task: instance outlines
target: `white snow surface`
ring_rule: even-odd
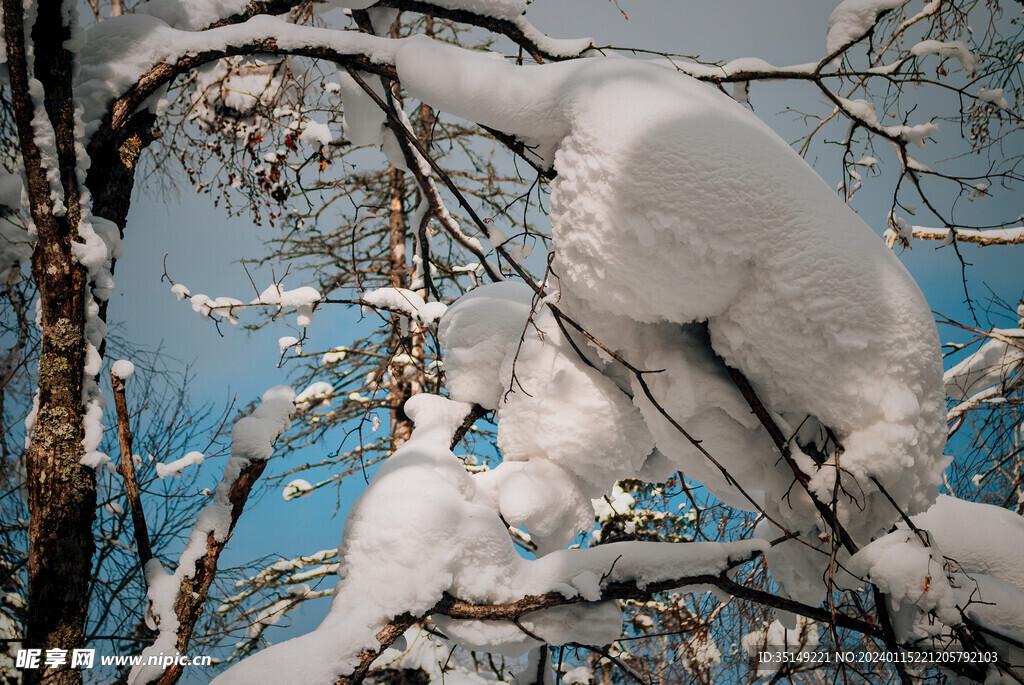
[[[931,55],[938,55],[942,57],[954,57],[959,60],[965,71],[973,73],[977,66],[979,59],[962,41],[950,41],[924,40],[914,45],[910,50],[911,54],[916,56]]]
[[[222,478],[214,491],[212,500],[198,515],[185,548],[173,573],[167,573],[158,559],[149,560],[145,569],[148,591],[149,604],[146,615],[150,628],[159,631],[156,640],[142,652],[142,664],[152,655],[178,653],[175,648],[179,623],[174,610],[175,601],[183,579],[195,575],[197,562],[206,552],[208,539],[211,535],[220,542],[225,542],[230,531],[232,506],[229,495],[242,470],[253,461],[264,460],[271,456],[274,442],[290,426],[290,417],[295,411],[293,390],[286,386],[276,386],[267,390],[262,396],[260,405],[249,415],[236,422],[232,431],[231,455],[226,464]],[[128,678],[128,683],[144,683],[159,678],[163,669],[156,666],[134,666]]]
[[[302,132],[299,137],[301,141],[313,147],[317,148],[330,144],[334,139],[334,134],[330,130],[327,124],[312,120],[306,122]]]
[[[956,625],[960,620],[954,589],[948,580],[941,551],[934,547],[925,545],[913,531],[901,530],[880,538],[863,548],[850,558],[847,567],[853,574],[866,578],[888,596],[894,614],[912,614],[918,612],[933,612],[938,620],[947,625]],[[910,622],[897,621],[892,625],[899,641],[906,641],[910,636]],[[914,611],[907,611],[912,606]]]
[[[830,55],[852,41],[864,35],[875,23],[880,13],[884,11],[901,7],[906,4],[909,0],[843,0],[833,11],[828,19],[826,42],[826,54]]]
[[[293,349],[294,353],[297,354],[301,353],[301,348],[299,339],[294,336],[283,336],[278,339],[278,344],[281,354],[283,354],[289,349]]]
[[[280,309],[295,307],[296,313],[296,325],[301,328],[311,326],[314,320],[313,307],[323,298],[318,290],[310,286],[304,286],[291,290],[285,290],[279,282],[278,284],[272,284],[266,288],[250,304],[275,305]]]
[[[597,520],[603,521],[617,515],[622,515],[629,511],[635,501],[632,495],[626,491],[622,489],[620,485],[616,484],[611,493],[600,498],[596,498],[591,501]]]
[[[774,446],[729,377],[726,367],[715,355],[701,327],[644,326],[630,350],[648,369],[666,369],[665,373],[652,374],[646,378],[652,397],[674,420],[681,420],[684,426],[729,474],[740,483],[753,502],[731,485],[720,469],[679,433],[638,384],[634,383],[634,399],[661,453],[689,477],[704,483],[721,501],[744,510],[756,510],[758,506],[773,509],[773,515],[781,514],[771,495],[785,491],[793,477],[787,466],[777,464],[774,459],[752,459],[751,455],[774,455]],[[802,512],[809,504],[797,492],[789,503],[803,503]]]
[[[250,4],[250,0],[149,0],[138,7],[134,13],[148,15],[159,18],[173,28],[188,31],[196,31],[204,29],[218,21],[240,13]]]
[[[64,201],[64,192],[61,180],[56,142],[55,132],[44,105],[44,88],[42,82],[34,78],[30,78],[28,82],[28,89],[33,105],[33,116],[31,120],[34,142],[37,146],[40,159],[40,166],[45,173],[50,192],[50,196],[54,215],[63,217],[67,211]]]
[[[819,454],[827,428],[842,445],[843,484],[862,499],[840,503],[839,517],[861,545],[889,529],[897,515],[868,477],[876,479],[913,515],[931,506],[944,460],[945,406],[937,335],[927,304],[895,256],[786,144],[740,104],[687,76],[631,60],[592,59],[524,68],[421,38],[401,41],[295,26],[267,17],[197,35],[167,25],[187,2],[165,2],[151,15],[106,20],[91,31],[77,91],[87,94],[86,120],[93,130],[106,104],[150,66],[178,55],[273,35],[283,47],[317,43],[395,63],[401,80],[412,95],[448,112],[515,134],[559,172],[552,186],[551,215],[560,308],[648,374],[648,389],[580,337],[570,344],[548,307],[523,286],[483,287],[449,309],[439,326],[453,400],[417,395],[405,407],[417,426],[412,438],[383,465],[349,514],[340,551],[339,579],[331,612],[317,631],[262,651],[219,676],[219,683],[278,682],[330,683],[349,671],[383,625],[398,613],[426,613],[446,591],[473,602],[499,602],[555,590],[587,601],[526,617],[552,645],[574,640],[605,642],[620,631],[618,611],[600,600],[600,580],[648,583],[722,572],[733,562],[768,550],[765,540],[686,544],[622,543],[581,550],[558,550],[594,514],[591,498],[607,493],[618,479],[640,473],[654,461],[682,468],[724,502],[765,512],[815,542],[820,524],[806,495],[786,497],[792,478],[729,378],[727,365],[741,370],[777,418],[816,494],[829,499],[837,476],[835,445]],[[294,408],[295,394],[283,388],[268,391],[260,408],[235,424],[224,478],[201,516],[174,575],[147,567],[152,611],[161,635],[147,653],[173,652],[173,599],[183,577],[192,573],[208,535],[227,536],[226,491],[248,461],[268,459]],[[865,547],[854,564],[897,598],[910,598],[942,555],[898,531]],[[470,476],[449,448],[450,437],[470,409],[469,401],[497,410],[503,463],[489,472]],[[896,0],[844,0],[830,19],[829,41],[840,44],[869,27],[880,11],[904,4]],[[449,622],[452,635],[487,650],[530,648],[525,641],[511,647],[508,624]],[[435,320],[444,310],[413,292],[382,288],[365,299],[423,320]],[[319,294],[312,288],[286,292],[274,284],[253,303],[298,308],[299,326],[309,326]],[[804,571],[807,588],[779,582],[793,596],[811,592],[822,577],[804,553],[769,555],[773,573]],[[342,77],[346,135],[367,122],[366,144],[386,144],[378,123],[352,116],[361,103]],[[542,547],[537,561],[519,557],[498,514],[528,529]],[[96,225],[97,241],[83,243],[80,261],[99,272],[116,249]],[[740,482],[745,495],[664,419],[661,408],[687,429]],[[525,3],[509,0],[441,0],[497,16]],[[1013,560],[981,568],[994,592],[1015,593],[1005,566]],[[940,573],[929,608],[944,613],[952,606]],[[924,143],[935,124],[898,130],[910,142]],[[197,294],[191,304],[207,317],[220,300]],[[865,120],[876,116],[869,102],[848,102]],[[235,0],[223,0],[210,13],[230,10]]]
[[[393,287],[384,287],[363,293],[362,299],[371,306],[402,313],[415,321],[428,325],[432,324],[442,317],[447,309],[447,305],[438,301],[425,302],[420,294],[413,290]]]
[[[121,380],[126,381],[134,374],[135,368],[134,364],[130,361],[121,359],[114,362],[111,368],[111,372]]]
[[[434,4],[451,9],[468,11],[475,14],[512,22],[522,31],[525,37],[549,54],[562,57],[570,57],[580,55],[593,45],[593,38],[565,39],[557,39],[546,36],[530,23],[525,16],[528,5],[527,0],[433,0]]]
[[[1024,518],[1012,511],[993,505],[968,501],[941,494],[933,506],[912,518],[915,525],[929,533],[936,547],[962,571],[971,574],[982,574],[996,578],[1024,593]]]
[[[399,76],[412,95],[447,112],[512,133],[537,148],[559,173],[552,184],[551,213],[555,272],[559,274],[560,307],[611,348],[644,369],[665,371],[647,376],[653,395],[724,465],[747,474],[739,481],[755,501],[752,505],[663,420],[637,383],[618,370],[619,385],[633,395],[661,454],[688,470],[698,469],[714,495],[740,506],[763,506],[777,520],[815,540],[819,522],[808,497],[798,492],[787,498],[791,476],[729,382],[725,364],[740,370],[779,420],[784,435],[800,431],[807,455],[796,442],[790,444],[817,495],[830,501],[836,472],[834,445],[820,455],[809,450],[830,429],[842,446],[843,483],[860,495],[856,504],[840,498],[839,516],[859,545],[884,532],[898,516],[868,477],[876,478],[912,515],[932,504],[944,465],[945,413],[938,335],[928,306],[910,275],[873,232],[780,137],[734,100],[684,75],[630,60],[589,59],[550,65],[519,67],[420,38],[404,41],[395,58]],[[531,422],[519,425],[528,458],[549,457],[560,438]],[[557,328],[545,323],[546,343],[531,343],[540,364],[550,363],[560,345]],[[774,555],[776,569],[799,565],[820,586],[821,573],[808,571],[806,553]],[[527,393],[538,385],[525,361],[515,369]],[[884,4],[846,1],[844,8],[874,15]],[[926,138],[932,123],[898,132],[909,139]],[[526,408],[544,401],[512,393]],[[499,433],[510,418],[499,407]],[[624,470],[634,453],[619,454]],[[591,420],[589,428],[601,432],[604,424]],[[500,446],[515,450],[514,439]]]
[[[322,357],[321,364],[324,366],[333,366],[346,358],[347,354],[347,349],[341,346],[339,346],[325,353]]]
[[[1024,381],[1024,329],[994,329],[988,333],[989,338],[977,350],[945,372],[944,379],[946,392],[950,398],[960,401],[967,400],[991,389],[1001,393]]]
[[[447,385],[453,398],[498,410],[498,443],[504,463],[478,477],[493,498],[493,504],[511,525],[526,528],[542,554],[565,547],[581,531],[591,531],[595,514],[590,500],[608,493],[618,480],[636,475],[655,446],[639,412],[611,378],[588,366],[569,345],[548,307],[531,310],[532,291],[524,285],[506,282],[482,286],[459,300],[442,320],[438,333],[445,353]]]
[[[357,146],[369,145],[376,146],[381,145],[386,124],[386,115],[348,72],[343,71],[338,73],[343,110],[343,127],[346,138]],[[384,94],[380,79],[365,73],[359,73],[360,78],[374,89],[383,100]]]
[[[498,408],[502,396],[508,388],[501,383],[500,370],[510,347],[524,330],[534,293],[526,284],[508,281],[478,288],[463,296],[447,310],[438,325],[438,337],[444,351],[444,363],[446,383],[452,398],[462,402],[475,403],[492,410]]]
[[[180,478],[185,468],[189,466],[202,464],[206,458],[201,452],[193,451],[176,460],[168,463],[156,463],[156,472],[158,477],[162,479],[168,477],[176,477]]]
[[[993,105],[1000,109],[1009,109],[1009,103],[1004,96],[1004,89],[1000,88],[987,88],[981,90],[977,95],[978,99]]]
[[[936,237],[943,236],[942,244],[947,245],[952,243],[955,235],[956,239],[977,238],[985,238],[1005,241],[1012,244],[1024,241],[1024,226],[1017,226],[998,229],[987,229],[983,230],[971,229],[958,229],[954,231],[950,229],[920,226],[916,225],[912,227],[914,231],[929,234]]]
[[[390,287],[384,287],[363,293],[362,299],[371,305],[397,311],[405,314],[411,318],[415,318],[419,309],[425,305],[423,297],[414,291],[402,288]]]
[[[335,391],[333,386],[329,383],[325,381],[316,381],[308,386],[296,396],[295,403],[298,408],[308,410],[312,409],[325,408],[331,406]]]
[[[669,60],[662,58],[648,60],[648,63],[679,71],[695,77],[716,76],[723,77],[745,72],[775,72],[781,74],[807,74],[814,73],[818,63],[807,63],[779,66],[774,65],[760,58],[752,57],[741,57],[720,65],[711,65],[675,59]],[[737,82],[738,91],[732,96],[739,102],[745,102],[746,89],[750,82]]]
[[[975,573],[953,573],[952,578],[957,599],[957,606],[963,609],[967,616],[980,624],[1017,639],[1018,645],[1024,635],[1024,595],[1011,585],[993,577]],[[1007,644],[996,638],[991,640],[992,645],[1000,648],[1004,655],[1010,654],[1009,662],[1018,665],[1024,660],[1024,650],[1012,647],[1006,650]]]
[[[863,99],[852,100],[843,98],[838,98],[841,105],[852,117],[860,119],[870,126],[884,130],[889,135],[902,138],[906,141],[919,147],[923,147],[929,139],[935,135],[939,129],[938,123],[931,121],[925,123],[912,125],[883,125],[878,120],[876,108],[873,103]],[[927,169],[923,165],[909,157],[905,165],[909,168]]]
[[[398,42],[361,33],[296,25],[275,17],[260,15],[240,24],[225,26],[205,31],[195,31],[212,17],[228,12],[234,13],[238,6],[237,0],[217,0],[213,4],[194,0],[172,1],[149,4],[151,16],[139,13],[108,19],[89,28],[87,42],[80,55],[81,69],[74,88],[84,107],[85,133],[90,136],[95,132],[109,103],[123,93],[149,69],[162,62],[173,63],[181,56],[248,43],[261,38],[275,38],[283,50],[311,45],[329,46],[342,54],[364,54],[374,61],[391,62]],[[252,103],[254,90],[243,85],[231,90]],[[207,8],[195,14],[195,8]]]
[[[247,303],[233,297],[221,296],[214,298],[202,293],[192,295],[188,287],[180,283],[172,285],[171,291],[180,302],[188,298],[193,310],[205,319],[226,320],[233,325],[237,325],[242,311],[248,306],[274,306],[278,311],[294,308],[296,315],[296,326],[304,329],[314,324],[314,309],[322,297],[318,290],[310,286],[303,286],[287,291],[281,283],[273,283],[265,288],[256,298]]]
[[[282,494],[284,501],[289,501],[293,499],[307,496],[312,491],[313,487],[309,482],[303,479],[294,479],[287,484],[283,490]]]
[[[913,523],[921,531],[920,535],[901,522],[896,531],[882,537],[860,550],[847,564],[851,572],[866,577],[888,595],[895,630],[900,641],[933,638],[938,648],[950,648],[950,627],[958,625],[963,614],[997,631],[1024,632],[1024,519],[1013,512],[996,506],[941,496],[929,510],[913,517]]]
[[[639,411],[612,380],[586,364],[571,346],[559,328],[550,310],[545,307],[534,313],[532,323],[526,327],[521,345],[514,341],[500,368],[502,387],[509,389],[498,408],[498,444],[505,462],[527,462],[542,458],[557,464],[580,481],[580,490],[587,500],[608,493],[617,481],[635,475],[655,446]]]
[[[619,635],[621,615],[600,599],[600,582],[635,581],[642,586],[672,579],[685,586],[685,577],[717,573],[768,548],[762,539],[728,543],[618,543],[591,549],[553,552],[536,560],[523,559],[516,551],[501,519],[486,502],[489,498],[448,447],[452,436],[471,406],[424,393],[408,400],[406,410],[416,425],[412,438],[381,466],[348,515],[339,554],[342,563],[331,611],[316,631],[269,648],[239,663],[216,679],[215,683],[283,682],[330,683],[353,668],[362,650],[377,646],[375,634],[393,617],[407,611],[417,615],[429,611],[446,591],[464,600],[481,603],[511,601],[528,594],[559,592],[568,597],[581,596],[588,603],[536,612],[526,617],[553,645],[587,637]],[[509,624],[473,622],[457,627],[473,645],[500,650],[508,638]]]
[[[444,303],[436,301],[431,301],[424,304],[417,312],[417,317],[421,323],[428,325],[433,324],[440,320],[447,310],[448,306]]]
[[[290,417],[295,411],[295,392],[287,386],[276,386],[264,393],[261,404],[248,416],[241,419],[234,424],[231,435],[232,440],[231,449],[231,458],[249,461],[266,460],[272,455],[273,443],[290,427]]]
[[[528,5],[527,0],[432,0],[432,4],[449,9],[466,11],[484,17],[489,17],[510,22],[518,27],[526,38],[530,40],[543,51],[551,55],[563,57],[570,57],[580,55],[593,45],[593,38],[565,39],[556,39],[545,35],[530,23],[525,17]],[[375,4],[375,0],[328,0],[331,4],[351,9],[366,9]]]
[[[588,685],[594,680],[594,670],[587,666],[578,666],[568,670],[562,677],[562,682],[566,685]]]

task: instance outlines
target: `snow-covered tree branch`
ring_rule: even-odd
[[[94,586],[107,551],[120,545],[144,567],[146,599],[135,608],[136,635],[102,636],[142,656],[119,672],[130,683],[177,683],[185,665],[161,661],[205,645],[232,661],[216,683],[384,683],[390,670],[418,671],[439,683],[452,668],[468,682],[633,682],[735,679],[750,655],[752,676],[793,677],[824,667],[849,678],[855,666],[795,661],[793,655],[823,649],[878,654],[870,678],[907,683],[952,676],[983,682],[1024,682],[1022,469],[1020,308],[1008,301],[1009,326],[982,325],[969,283],[968,243],[1010,251],[1023,242],[1019,218],[994,196],[1016,193],[1020,182],[1021,32],[1008,7],[969,0],[842,0],[831,13],[812,62],[779,67],[749,54],[713,62],[681,52],[548,36],[533,24],[525,0],[266,0],[90,2],[88,23],[71,3],[3,1],[4,37],[0,259],[10,311],[1,322],[14,335],[3,367],[3,466],[10,499],[25,493],[28,517],[5,529],[4,568],[15,600],[0,604],[0,638],[20,643],[16,666],[26,682],[81,683],[86,670],[55,659],[96,643]],[[125,382],[135,368],[124,359],[110,369],[117,416],[105,422],[102,377],[115,268],[132,233],[133,191],[170,180],[180,163],[183,178],[226,210],[275,227],[268,256],[245,273],[255,293],[209,296],[174,275],[181,255],[163,257],[173,297],[231,337],[228,324],[276,330],[278,359],[306,389],[274,388],[236,420],[222,477],[191,525],[172,532],[147,525],[154,495],[138,475]],[[344,516],[340,545],[257,566],[234,591],[219,587],[222,553],[267,468],[289,502],[363,475],[367,485]],[[900,259],[917,238],[953,250],[972,322],[959,324],[946,372],[932,305]],[[813,99],[789,106],[801,133],[792,146],[758,116],[761,95],[789,83]],[[268,646],[267,628],[326,595],[332,603],[319,627]],[[200,446],[154,466],[156,479],[174,478],[208,458]],[[97,534],[97,492],[110,513],[133,518],[132,531]],[[325,320],[349,322],[355,342],[325,343]],[[101,439],[115,425],[121,454],[118,480]],[[414,645],[423,640],[451,646],[443,663]],[[885,200],[857,206],[872,184]],[[25,449],[10,449],[12,430],[23,430]],[[175,534],[186,540],[180,553],[165,552]],[[337,574],[335,589],[310,586]]]

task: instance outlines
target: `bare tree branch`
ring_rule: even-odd
[[[112,371],[111,380],[114,393],[120,453],[120,462],[118,470],[125,483],[126,494],[132,518],[140,565],[143,569],[153,556],[138,484],[136,479],[130,425],[130,416],[127,406],[125,390],[125,381]]]

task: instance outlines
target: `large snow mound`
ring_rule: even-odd
[[[929,532],[935,545],[964,572],[995,577],[1024,593],[1024,518],[1009,510],[993,505],[968,501],[940,494],[932,508],[912,518],[915,525]]]
[[[610,491],[618,480],[636,476],[655,445],[639,411],[613,380],[585,363],[576,353],[547,306],[532,307],[533,292],[525,285],[506,282],[479,287],[456,302],[441,320],[438,333],[444,352],[447,385],[453,399],[497,409],[498,443],[504,462],[477,477],[492,505],[510,525],[526,527],[542,554],[565,547],[581,531],[591,531],[595,515],[590,501]]]
[[[405,410],[417,425],[411,437],[382,465],[348,514],[339,554],[338,582],[330,612],[316,631],[260,651],[217,677],[218,684],[269,682],[333,683],[353,670],[364,650],[377,648],[376,635],[391,619],[407,612],[417,616],[429,612],[446,592],[472,603],[499,603],[551,592],[587,600],[569,607],[552,607],[522,617],[550,644],[585,641],[608,642],[621,631],[621,614],[615,602],[600,602],[600,584],[633,580],[642,585],[689,576],[721,573],[735,563],[768,549],[764,540],[684,544],[630,542],[606,545],[596,549],[557,551],[533,561],[519,556],[500,517],[489,505],[489,497],[449,448],[452,435],[470,410],[470,405],[423,393],[408,400]],[[510,630],[519,628],[508,622],[448,622],[452,639],[489,649],[506,649]],[[523,642],[517,651],[528,649],[533,643]]]
[[[520,67],[424,39],[409,39],[395,53],[399,78],[411,94],[435,107],[518,136],[558,171],[550,195],[554,258],[561,307],[606,344],[648,371],[663,368],[656,393],[685,414],[676,418],[735,444],[718,447],[727,463],[730,452],[766,462],[777,461],[722,381],[726,365],[741,370],[787,435],[799,434],[792,446],[818,497],[831,502],[838,471],[848,497],[839,498],[839,517],[860,545],[889,528],[898,513],[879,492],[875,481],[912,514],[933,503],[944,465],[945,411],[938,337],[929,307],[910,275],[880,239],[779,136],[749,111],[707,85],[659,66],[624,60],[588,59],[550,65]],[[820,525],[807,501],[784,497],[792,478],[747,483],[785,526],[810,533]],[[679,431],[653,428],[660,452],[679,461]],[[689,402],[684,386],[695,371],[719,396]],[[741,495],[721,478],[707,485],[717,496],[736,502]],[[652,325],[661,342],[642,346],[639,324]],[[705,353],[689,353],[704,327]],[[641,398],[637,403],[653,426],[651,403]],[[747,467],[751,481],[766,469]]]

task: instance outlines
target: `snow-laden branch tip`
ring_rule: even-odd
[[[363,293],[362,299],[367,306],[389,311],[400,312],[407,316],[411,319],[425,325],[431,325],[437,322],[445,312],[448,306],[443,303],[434,301],[426,303],[417,292],[403,288],[385,287]]]
[[[978,65],[979,57],[974,53],[961,41],[949,41],[925,40],[914,45],[910,50],[910,54],[915,56],[934,55],[945,57],[954,57],[959,61],[966,72],[973,73]]]
[[[278,312],[294,309],[296,314],[296,327],[305,328],[313,326],[315,306],[323,299],[319,291],[311,286],[304,286],[286,291],[281,283],[274,283],[268,286],[248,303],[233,297],[223,296],[212,298],[202,293],[192,295],[187,285],[172,282],[171,291],[179,301],[189,300],[192,309],[204,319],[217,321],[226,320],[233,325],[238,325],[240,315],[246,308],[266,306],[275,308]]]
[[[274,442],[290,426],[290,417],[295,411],[293,390],[285,386],[277,386],[266,391],[259,406],[249,415],[235,422],[231,435],[231,455],[224,467],[224,473],[214,492],[212,501],[200,512],[174,572],[169,574],[158,559],[149,560],[145,569],[149,607],[147,611],[147,625],[158,633],[156,640],[142,652],[143,665],[149,655],[185,653],[197,614],[187,608],[204,603],[207,591],[216,571],[217,560],[241,513],[250,489],[272,455]],[[143,685],[157,680],[163,673],[163,667],[141,665],[133,667],[128,681],[134,685]],[[181,623],[187,615],[192,623]],[[191,463],[198,462],[193,453]],[[188,455],[178,462],[190,459]]]
[[[845,47],[866,35],[874,26],[883,12],[899,8],[906,4],[909,0],[842,0],[832,12],[828,20],[825,47],[826,54],[830,55],[839,52]]]
[[[951,399],[961,402],[973,402],[1007,394],[1024,382],[1024,329],[993,329],[985,334],[988,339],[971,354],[944,373],[945,391]]]
[[[958,637],[953,630],[962,625],[965,618],[1018,635],[1024,631],[1024,563],[1024,519],[1014,513],[993,505],[970,502],[940,495],[935,504],[925,512],[912,518],[914,530],[902,522],[895,531],[871,543],[850,560],[848,567],[852,573],[867,578],[887,595],[896,619],[893,624],[901,642],[939,649]]]
[[[194,465],[199,466],[204,462],[205,457],[201,452],[195,451],[191,451],[179,459],[166,463],[158,462],[156,465],[156,473],[159,478],[173,477],[180,478],[186,468]]]
[[[114,362],[111,368],[111,373],[116,376],[122,381],[126,381],[135,373],[135,365],[130,361],[122,359]]]
[[[997,245],[1019,245],[1024,244],[1024,226],[1019,226],[996,229],[935,228],[913,225],[911,229],[915,239],[935,240],[948,243],[955,239],[958,243],[968,243],[975,244],[981,247]]]

